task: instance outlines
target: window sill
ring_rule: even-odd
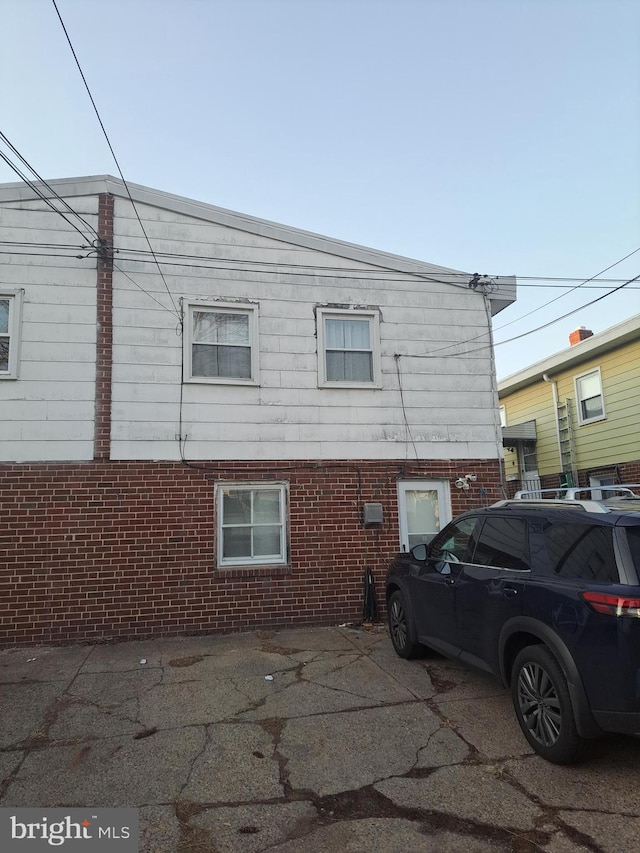
[[[225,578],[232,579],[239,578],[256,577],[260,578],[265,577],[284,577],[292,574],[292,570],[291,565],[280,565],[232,566],[227,567],[221,566],[217,566],[215,570],[216,574],[219,578]]]
[[[209,377],[188,377],[183,381],[190,384],[224,385],[245,386],[259,387],[259,381],[252,379],[235,378]]]
[[[578,427],[587,426],[595,423],[599,423],[606,420],[606,414],[601,416],[596,417],[586,420],[578,420]]]
[[[340,389],[351,390],[356,389],[379,390],[382,388],[381,384],[377,382],[351,382],[347,381],[341,382],[333,382],[327,381],[325,382],[320,382],[318,386],[320,388]]]

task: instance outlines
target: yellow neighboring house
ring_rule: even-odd
[[[595,335],[583,326],[570,334],[570,347],[505,378],[498,383],[505,461],[505,473],[511,495],[518,489],[554,488],[561,485],[596,486],[623,483],[640,483],[640,314]]]

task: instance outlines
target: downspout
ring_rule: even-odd
[[[487,294],[483,292],[483,297],[484,301],[489,333],[491,386],[493,400],[494,424],[499,468],[500,484],[503,498],[507,499],[508,495],[505,477],[504,452],[503,446],[502,431],[499,414],[499,395],[496,372],[496,368],[492,324],[491,307],[489,298]]]
[[[559,420],[558,417],[558,411],[559,401],[556,381],[550,377],[546,372],[542,376],[544,381],[552,385],[552,389],[554,409],[554,417],[556,429],[559,459],[559,472],[564,470],[562,459],[562,451]]]

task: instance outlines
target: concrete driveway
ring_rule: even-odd
[[[159,853],[315,853],[497,851],[568,853],[572,851],[636,852],[640,845],[640,740],[616,737],[599,742],[589,763],[571,769],[553,766],[533,755],[518,729],[508,695],[496,681],[436,656],[409,663],[396,657],[385,630],[341,627],[143,641],[91,646],[25,648],[0,651],[0,806],[140,807],[141,851]]]

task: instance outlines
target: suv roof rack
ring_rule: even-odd
[[[588,487],[563,487],[532,490],[522,490],[515,493],[514,499],[518,500],[523,499],[528,500],[542,498],[546,495],[553,495],[552,500],[580,500],[580,494],[588,493],[587,500],[605,500],[609,497],[640,499],[640,494],[634,493],[633,488],[640,488],[640,484],[634,484],[607,485]],[[599,494],[598,498],[593,497],[594,493]]]
[[[586,512],[597,513],[607,513],[612,510],[604,503],[600,501],[563,498],[523,498],[517,494],[515,498],[496,502],[491,507],[517,508],[523,510],[523,501],[529,507],[549,507],[560,508],[564,507],[576,509],[580,509]],[[542,491],[547,491],[554,492],[558,490],[553,489],[551,490],[537,490],[538,495]]]

